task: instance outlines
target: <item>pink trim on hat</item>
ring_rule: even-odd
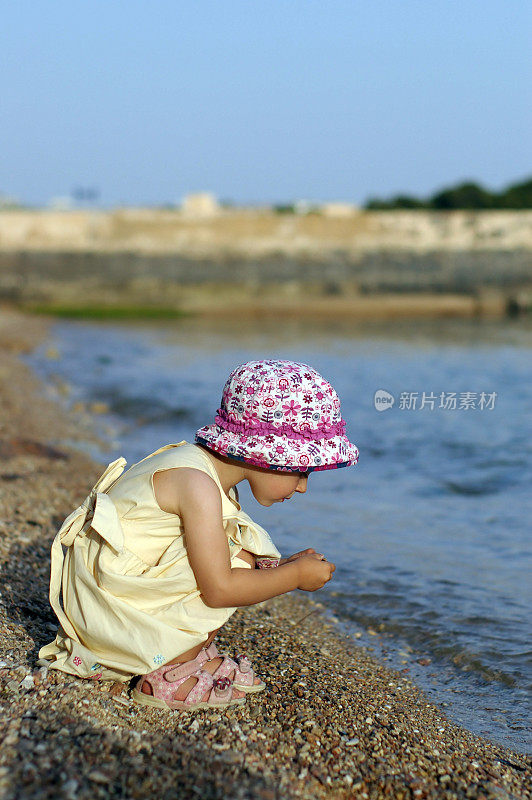
[[[287,422],[278,425],[251,420],[247,423],[235,421],[234,416],[220,407],[215,418],[215,423],[225,430],[235,433],[242,433],[250,436],[271,434],[279,436],[285,436],[290,439],[299,440],[305,440],[310,439],[315,440],[328,439],[345,434],[346,423],[343,419],[339,422],[332,425],[321,425],[313,429],[304,427],[304,422],[299,431]]]

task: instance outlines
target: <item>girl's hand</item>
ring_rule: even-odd
[[[301,557],[297,562],[297,566],[299,571],[298,588],[305,591],[315,591],[323,587],[325,583],[330,580],[335,569],[335,565],[333,563],[318,559],[316,559],[314,554],[310,554]]]
[[[319,560],[324,560],[324,555],[316,552],[315,548],[308,548],[298,552],[286,558],[280,558],[279,566],[302,557],[310,555]]]

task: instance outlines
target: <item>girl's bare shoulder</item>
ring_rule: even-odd
[[[213,478],[203,471],[192,467],[178,467],[155,472],[153,476],[153,483],[155,498],[160,508],[164,511],[181,516],[189,508],[193,508],[200,504],[216,507],[221,504],[220,492],[216,483]]]

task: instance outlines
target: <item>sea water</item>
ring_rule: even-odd
[[[53,325],[51,339],[26,358],[55,394],[69,405],[100,403],[99,431],[108,440],[108,450],[90,453],[106,463],[123,454],[130,465],[164,444],[192,439],[197,428],[213,420],[226,376],[235,365],[257,357],[285,358],[308,362],[332,382],[340,396],[348,434],[360,451],[359,464],[353,468],[318,472],[310,475],[307,493],[267,509],[257,504],[246,485],[240,492],[243,508],[269,531],[283,555],[312,546],[337,565],[332,581],[310,597],[323,603],[347,635],[417,683],[455,721],[474,732],[523,752],[532,749],[527,727],[530,674],[530,541],[532,457],[531,452],[532,387],[530,381],[532,335],[530,322],[445,321],[354,325],[328,322],[248,322],[236,319],[217,323],[189,319],[160,323],[98,323],[60,321]]]

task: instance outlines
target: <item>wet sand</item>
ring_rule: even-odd
[[[450,722],[403,674],[388,669],[339,631],[319,605],[319,594],[294,593],[237,611],[215,641],[222,653],[247,651],[268,689],[247,697],[246,706],[190,713],[168,712],[136,706],[130,699],[128,685],[85,681],[35,665],[39,648],[55,636],[56,624],[48,602],[49,552],[51,540],[65,516],[82,501],[104,467],[74,448],[95,439],[88,417],[63,412],[17,355],[45,340],[50,321],[0,308],[0,556],[1,560],[0,637],[0,792],[4,798],[220,798],[382,798],[471,798],[501,800],[532,797],[530,759],[478,737]]]

